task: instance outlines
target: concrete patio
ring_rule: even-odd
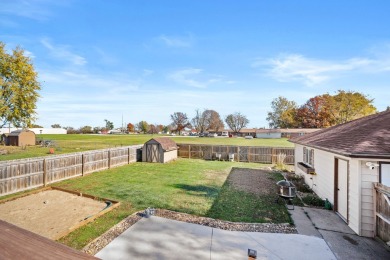
[[[249,232],[227,231],[204,226],[171,220],[153,216],[149,218],[143,218],[115,239],[107,246],[95,255],[103,259],[248,259],[247,252],[249,248],[257,251],[257,259],[314,259],[318,260],[325,259],[336,259],[329,247],[322,238],[303,235],[291,234],[280,234]]]
[[[339,216],[332,211],[322,209],[303,207],[295,207],[295,210],[290,211],[291,214],[299,234],[307,235],[314,237],[323,238],[338,259],[390,259],[390,253],[387,246],[383,243],[372,238],[362,237],[355,234]]]

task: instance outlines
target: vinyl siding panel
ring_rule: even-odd
[[[377,167],[374,169],[369,169],[366,165],[367,160],[360,160],[361,174],[361,202],[362,200],[361,207],[361,235],[365,236],[369,236],[373,237],[375,230],[375,206],[374,201],[375,199],[373,195],[373,184],[379,181],[379,171]]]
[[[360,233],[360,212],[359,214],[360,208],[360,200],[358,199],[360,195],[359,188],[359,161],[355,159],[349,159],[349,178],[348,185],[349,183],[348,190],[348,211],[349,219],[348,224],[351,229],[358,234]]]

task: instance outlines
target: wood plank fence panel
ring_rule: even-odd
[[[111,150],[110,155],[110,167],[122,166],[123,165],[127,164],[129,159],[128,160],[129,154],[129,149],[127,148],[119,148],[121,149]]]
[[[0,196],[43,186],[44,185],[102,170],[108,169],[110,165],[114,167],[137,161],[137,152],[143,145],[135,145],[133,146],[123,147],[99,150],[78,153],[59,155],[36,158],[6,161],[0,162]]]
[[[375,184],[376,204],[376,235],[385,242],[390,241],[390,187],[388,187],[382,184],[378,183]]]
[[[79,176],[81,176],[83,172],[82,158],[82,154],[73,154],[69,155],[57,156],[56,157],[44,159],[46,160],[45,166],[46,164],[46,183],[48,184],[59,181]]]
[[[178,157],[184,158],[203,159],[207,160],[211,160],[216,158],[217,154],[221,154],[221,160],[229,160],[229,154],[234,154],[234,160],[242,162],[270,163],[277,163],[278,154],[285,154],[286,156],[284,163],[287,164],[294,164],[294,148],[263,147],[247,146],[235,146],[213,145],[191,144],[177,144],[179,147],[178,153]]]

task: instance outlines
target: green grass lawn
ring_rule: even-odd
[[[90,150],[117,147],[120,146],[126,146],[144,143],[150,139],[160,135],[90,135],[75,134],[71,135],[37,135],[37,138],[53,141],[56,154],[70,153]],[[285,138],[279,139],[260,139],[230,138],[210,138],[188,137],[178,137],[174,136],[172,137],[177,143],[200,144],[231,145],[254,146],[290,147],[293,147],[293,144],[289,142]],[[36,157],[45,156],[49,154],[49,147],[33,146],[29,146],[24,148],[4,146],[0,149],[8,150],[8,154],[0,155],[0,161]]]
[[[91,174],[86,176],[65,181],[52,185],[62,188],[79,191],[88,194],[120,201],[122,205],[101,217],[95,221],[71,233],[59,241],[73,247],[79,249],[129,215],[137,211],[143,210],[148,207],[162,208],[202,216],[209,216],[231,221],[264,222],[265,217],[269,218],[269,212],[264,216],[263,208],[269,208],[269,202],[261,202],[256,204],[265,204],[260,208],[246,206],[244,211],[230,205],[250,205],[259,199],[251,194],[238,194],[234,190],[230,190],[228,185],[224,185],[226,179],[233,166],[239,167],[260,168],[261,164],[180,159],[176,161],[166,164],[137,163]],[[281,206],[276,210],[284,212],[271,217],[273,222],[289,222],[286,209]]]

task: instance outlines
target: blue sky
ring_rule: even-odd
[[[47,0],[0,0],[0,41],[4,42],[10,51],[19,44],[32,59],[42,84],[41,97],[37,105],[38,124],[48,127],[54,123],[77,128],[85,125],[104,126],[104,119],[112,120],[117,128],[123,121],[135,123],[143,120],[155,124],[170,124],[170,114],[178,111],[187,113],[192,119],[195,109],[214,109],[224,116],[234,112],[242,112],[250,121],[249,127],[267,127],[266,114],[274,97],[283,96],[302,105],[308,98],[325,93],[333,94],[339,89],[359,91],[374,99],[374,104],[380,112],[390,105],[390,14],[390,1],[311,1],[261,1],[197,0],[157,1]]]

